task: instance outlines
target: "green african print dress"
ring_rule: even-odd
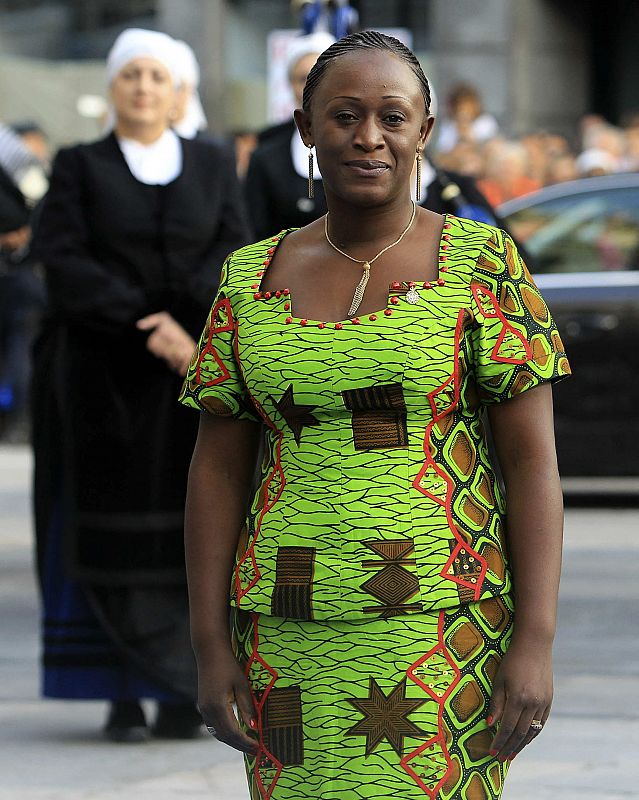
[[[246,760],[251,800],[425,800],[481,800],[500,797],[507,767],[488,753],[493,732],[485,722],[492,681],[511,636],[513,607],[504,532],[504,503],[490,463],[482,420],[483,408],[568,374],[570,370],[555,324],[510,238],[499,229],[448,216],[440,239],[438,280],[417,285],[399,280],[390,286],[386,309],[339,323],[297,318],[289,290],[260,291],[261,280],[285,233],[232,253],[225,266],[219,292],[185,381],[181,402],[206,412],[264,423],[265,449],[260,481],[241,535],[231,590],[235,614],[236,651],[250,681],[258,715],[259,754]]]

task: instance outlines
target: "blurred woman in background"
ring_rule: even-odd
[[[114,129],[101,141],[60,150],[56,158],[37,236],[37,250],[44,265],[49,296],[48,315],[37,347],[34,420],[36,529],[44,614],[44,693],[46,697],[109,700],[111,705],[105,734],[115,741],[141,741],[149,734],[140,698],[160,701],[154,731],[158,736],[188,738],[199,732],[200,719],[194,705],[195,671],[189,642],[182,531],[186,477],[197,422],[175,401],[226,254],[246,241],[245,226],[233,164],[212,143],[181,139],[169,128],[176,116],[181,56],[175,40],[161,33],[130,28],[118,37],[106,61]]]
[[[245,189],[246,204],[254,237],[260,239],[285,228],[304,226],[326,213],[326,203],[319,168],[315,167],[313,179],[313,197],[308,196],[309,179],[308,174],[309,152],[301,139],[292,117],[288,122],[273,127],[261,135],[262,144],[252,153],[246,178]],[[328,33],[317,33],[292,39],[288,55],[288,77],[295,99],[295,106],[300,108],[306,77],[320,54],[336,40]]]

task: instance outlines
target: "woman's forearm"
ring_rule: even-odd
[[[212,418],[203,415],[189,474],[185,520],[185,543],[191,617],[191,630],[193,645],[198,660],[205,658],[208,650],[216,648],[221,641],[229,642],[229,590],[239,535],[244,522],[257,446],[257,427],[254,423]]]
[[[552,642],[555,633],[561,560],[563,525],[563,508],[561,488],[556,467],[534,457],[524,458],[510,471],[507,484],[507,538],[514,583],[515,618],[514,635],[516,639],[526,637],[543,644]]]
[[[551,387],[545,383],[490,410],[490,420],[497,452],[506,487],[506,536],[513,574],[515,607],[515,637],[527,636],[542,642],[552,642],[555,630],[563,532],[563,505],[554,442]]]

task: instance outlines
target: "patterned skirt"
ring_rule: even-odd
[[[249,677],[258,714],[259,750],[257,756],[245,759],[251,800],[453,800],[492,800],[500,797],[509,762],[501,763],[488,754],[494,731],[485,723],[492,681],[511,637],[513,616],[510,597],[502,597],[434,612],[385,619],[311,622],[244,612],[235,613],[234,634],[237,654]]]

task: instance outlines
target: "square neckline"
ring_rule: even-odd
[[[388,298],[393,291],[397,291],[399,286],[408,286],[412,283],[417,288],[419,283],[415,281],[396,280],[388,284],[387,299],[387,305],[380,309],[368,312],[360,317],[356,316],[343,318],[338,320],[322,320],[309,317],[297,317],[293,312],[294,307],[292,294],[289,288],[270,290],[264,293],[262,286],[272,261],[277,254],[281,244],[288,235],[300,228],[286,228],[270,239],[275,244],[268,249],[268,254],[257,275],[259,282],[256,288],[252,289],[254,301],[258,302],[263,298],[268,299],[278,293],[286,298],[290,305],[287,320],[314,327],[343,326],[347,324],[353,324],[354,319],[359,321],[355,324],[362,323],[366,320],[374,322],[382,317],[389,316],[386,312],[388,308]],[[438,240],[436,264],[437,268],[436,277],[431,281],[424,283],[430,283],[432,288],[443,285],[442,268],[442,252],[443,246],[446,242],[446,232],[451,226],[449,213],[442,214],[443,221]],[[269,298],[264,297],[269,293]]]

